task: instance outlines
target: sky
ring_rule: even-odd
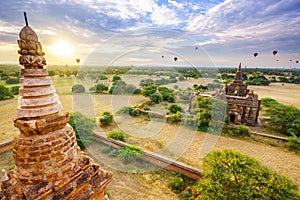
[[[237,67],[240,62],[246,67],[300,67],[295,61],[300,59],[300,0],[265,0],[261,1],[249,0],[192,0],[188,1],[178,0],[67,0],[60,1],[50,0],[16,0],[12,1],[2,0],[0,4],[0,64],[10,63],[17,64],[19,55],[17,53],[18,48],[16,40],[21,29],[25,24],[23,14],[26,10],[29,25],[36,32],[43,47],[48,65],[62,64],[75,65],[106,65],[161,66],[222,66]],[[275,55],[271,54],[274,50],[279,52]],[[80,63],[76,63],[76,58],[80,58]],[[252,56],[256,51],[257,57]]]

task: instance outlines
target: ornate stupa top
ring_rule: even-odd
[[[25,67],[25,68],[21,70],[21,74],[25,77],[20,79],[20,82],[22,86],[19,91],[20,96],[18,100],[17,118],[25,118],[29,119],[36,118],[42,118],[51,115],[56,114],[62,110],[62,106],[57,94],[55,88],[52,84],[52,79],[49,77],[47,77],[48,73],[47,69],[42,68],[46,65],[46,59],[42,56],[46,54],[42,50],[42,46],[38,39],[37,34],[29,26],[26,18],[26,14],[24,13],[25,16],[26,26],[22,28],[19,35],[20,39],[18,42],[20,49],[18,52],[20,55],[19,59],[19,63]]]
[[[19,34],[20,40],[18,40],[18,44],[20,48],[21,49],[17,52],[22,56],[19,57],[19,61],[20,65],[22,65],[26,68],[42,68],[46,65],[46,61],[44,57],[42,57],[46,54],[42,51],[42,46],[38,39],[37,35],[28,25],[25,13],[24,14],[25,16],[26,26],[22,28],[22,29]]]

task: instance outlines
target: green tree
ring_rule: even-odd
[[[99,76],[99,80],[107,80],[108,78],[108,77],[102,74]]]
[[[267,119],[268,125],[269,127],[274,130],[278,131],[283,134],[288,135],[294,135],[298,137],[300,136],[300,111],[299,109],[292,106],[288,106],[281,104],[278,103],[271,106],[266,110],[265,115],[270,117]]]
[[[13,86],[12,88],[11,86],[11,91],[13,95],[18,95],[19,93],[19,88],[22,86]]]
[[[17,78],[9,78],[6,80],[6,84],[18,84],[19,83],[19,79]]]
[[[98,93],[103,93],[104,91],[108,91],[109,87],[107,85],[103,84],[98,84],[97,83],[95,92]]]
[[[208,154],[203,160],[203,178],[198,182],[197,189],[196,199],[272,199],[277,200],[286,199],[298,199],[299,197],[297,193],[298,187],[284,176],[277,174],[271,171],[257,160],[233,150],[226,150],[222,151],[215,151]]]
[[[9,98],[14,98],[13,93],[12,93],[10,88],[4,85],[0,84],[0,100],[11,99]]]
[[[157,103],[157,104],[163,100],[162,95],[161,94],[153,93],[155,94],[151,94],[150,99],[151,100],[156,103]]]
[[[76,134],[77,143],[78,145],[81,149],[85,149],[85,147],[93,141],[93,130],[96,126],[96,124],[94,120],[90,118],[86,117],[86,116],[79,112],[73,112],[75,113],[70,113],[70,118],[69,123],[73,128]]]
[[[174,114],[178,112],[183,112],[183,111],[182,107],[176,104],[171,104],[168,109],[169,109],[170,113],[174,113]]]
[[[85,87],[84,86],[80,84],[75,84],[77,85],[73,85],[72,90],[73,93],[84,93],[85,91]]]
[[[113,121],[113,115],[109,112],[103,112],[102,116],[99,118],[99,121],[101,125],[106,126],[110,125]]]
[[[122,80],[121,79],[121,77],[116,75],[114,76],[113,77],[112,81],[115,82]]]

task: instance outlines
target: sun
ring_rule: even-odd
[[[62,57],[69,57],[73,56],[73,48],[70,44],[65,41],[59,41],[50,46],[51,51],[55,54]]]

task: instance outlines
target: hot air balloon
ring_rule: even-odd
[[[280,60],[277,59],[276,61],[278,62]]]
[[[77,57],[76,62],[79,63],[80,61],[79,57],[78,59]]]
[[[176,62],[178,58],[176,57],[173,58],[175,62]]]
[[[296,62],[297,63],[299,63],[298,59]]]
[[[164,58],[164,55],[160,56],[163,58]]]
[[[292,61],[292,59],[288,60],[291,61]]]
[[[252,54],[254,55],[255,58],[258,54],[259,53],[257,53]]]
[[[198,50],[198,47],[195,47],[195,50]]]
[[[274,56],[275,55],[277,54],[277,51],[274,51],[272,52]]]

